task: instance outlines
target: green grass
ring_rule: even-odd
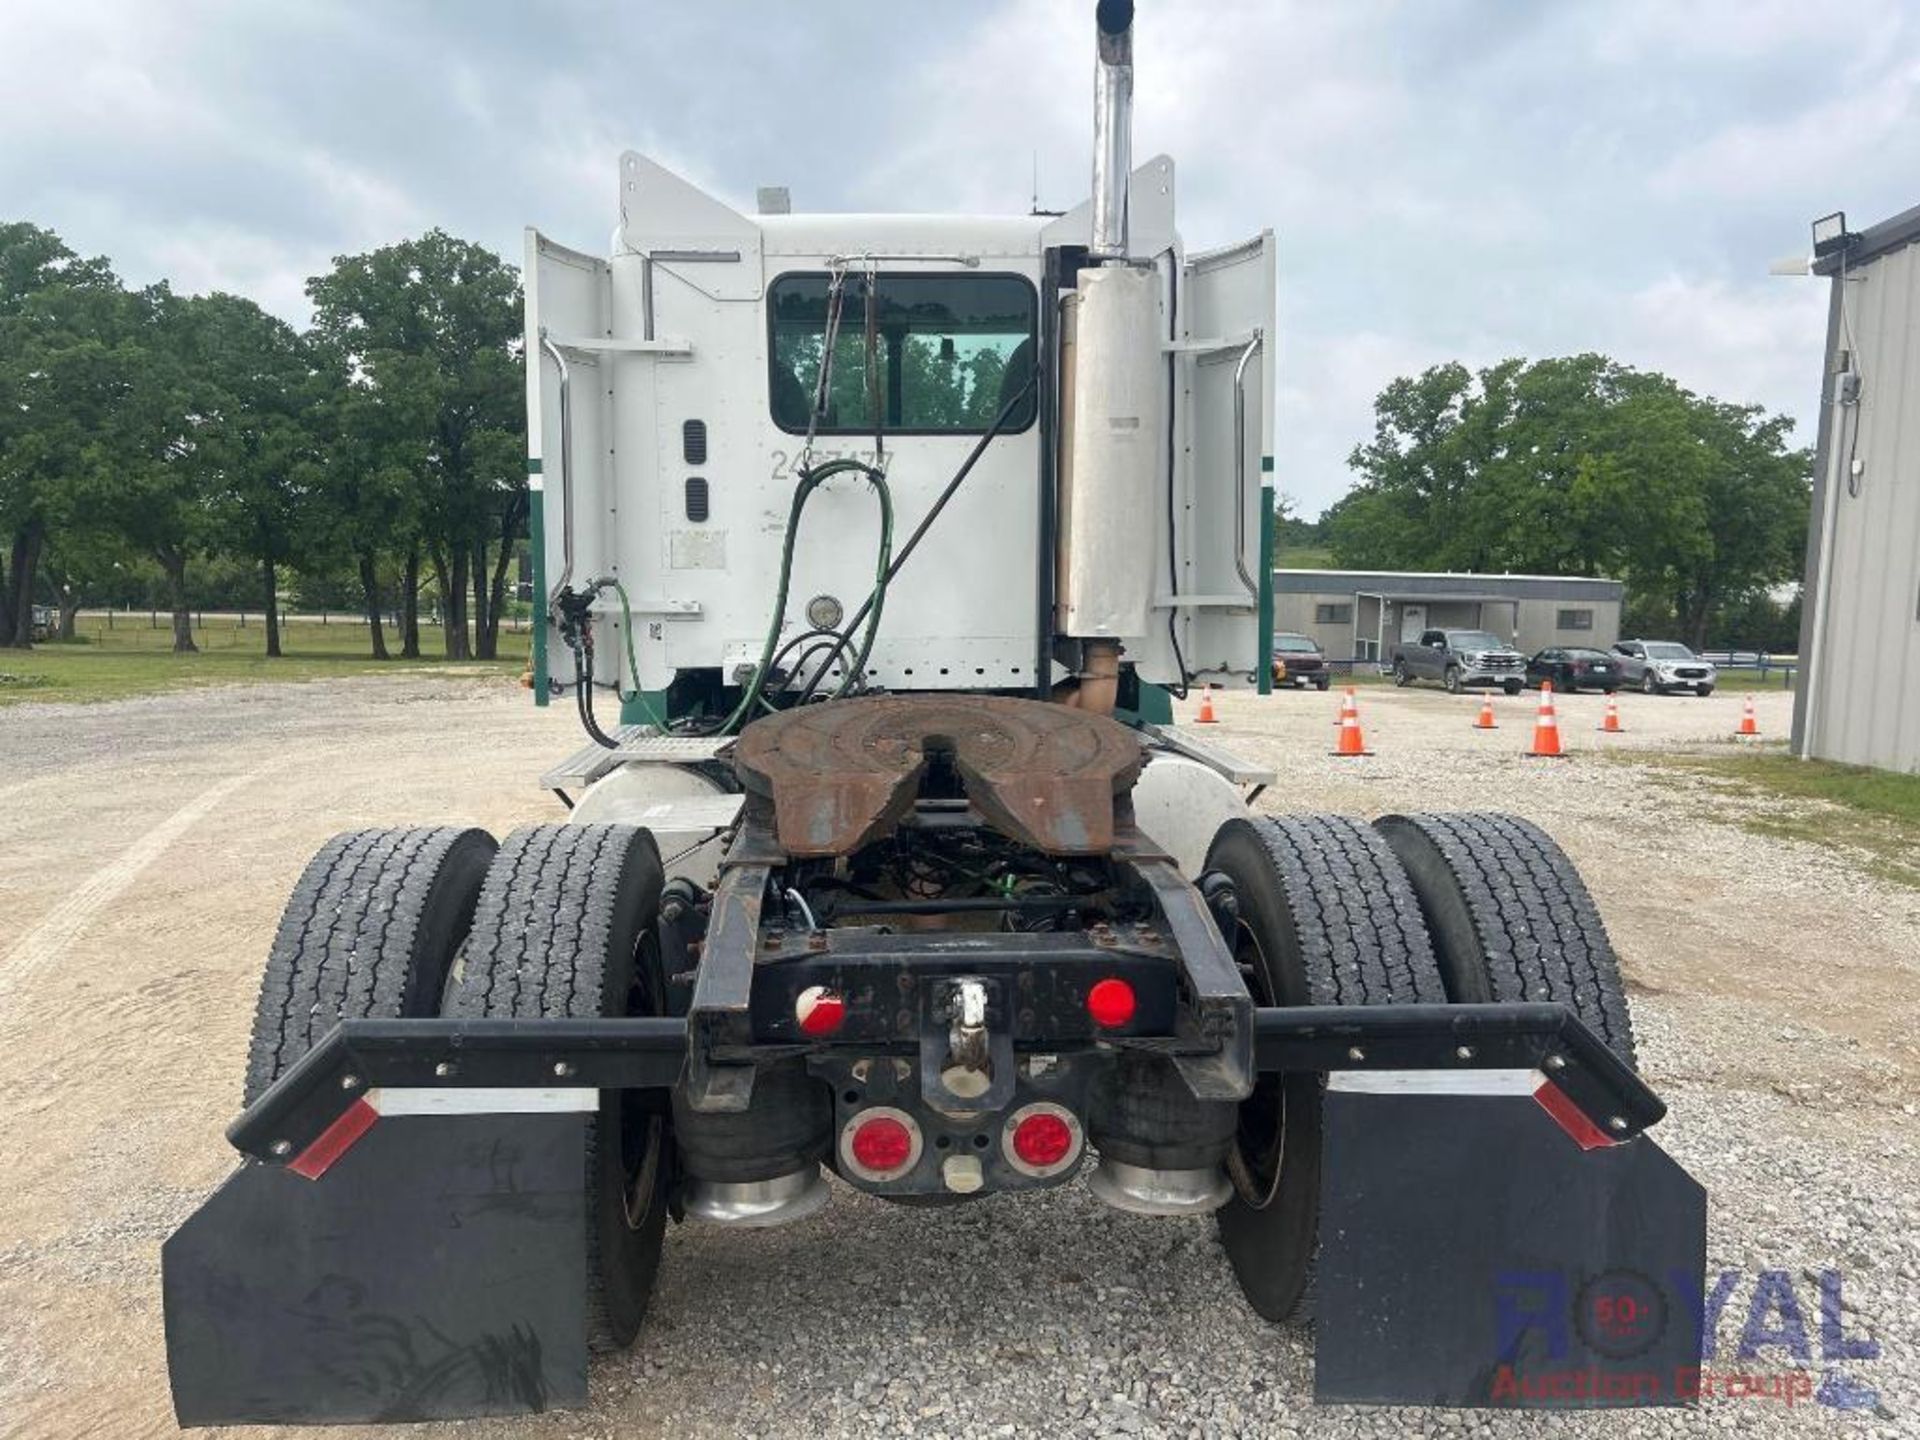
[[[1779,751],[1725,755],[1619,755],[1621,763],[1646,764],[1701,776],[1715,794],[1746,803],[1736,822],[1749,832],[1855,851],[1871,874],[1920,890],[1920,776],[1795,758]]]
[[[294,621],[282,629],[283,657],[270,659],[264,654],[264,633],[257,618],[243,628],[230,617],[211,617],[193,633],[199,653],[174,655],[170,619],[161,615],[158,629],[141,616],[116,616],[110,630],[104,617],[84,617],[76,642],[38,644],[30,651],[0,649],[0,706],[34,702],[93,702],[216,684],[319,680],[357,674],[391,673],[424,667],[447,673],[512,674],[524,667],[529,639],[527,632],[501,631],[499,661],[449,662],[436,657],[442,642],[439,630],[422,626],[422,660],[378,662],[369,658],[366,627],[345,622]],[[398,636],[389,630],[388,646],[397,653]]]
[[[1780,753],[1716,758],[1704,762],[1722,774],[1784,796],[1825,801],[1854,812],[1888,819],[1920,830],[1920,776],[1811,760],[1801,761]]]
[[[1302,546],[1276,546],[1274,561],[1275,568],[1288,569],[1335,569],[1331,550],[1324,547]]]
[[[1770,671],[1764,680],[1755,672],[1720,670],[1716,683],[1718,689],[1739,693],[1769,691],[1790,691],[1796,686],[1788,683],[1784,672],[1777,670]],[[1794,677],[1797,682],[1797,670]]]

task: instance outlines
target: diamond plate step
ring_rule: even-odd
[[[733,737],[664,736],[653,733],[651,726],[635,724],[618,728],[610,733],[620,743],[613,750],[592,742],[541,775],[541,789],[583,789],[622,764],[696,764],[714,759]]]

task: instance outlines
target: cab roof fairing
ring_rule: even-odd
[[[620,160],[620,223],[614,234],[614,253],[660,256],[660,252],[739,252],[742,262],[763,254],[799,258],[868,255],[964,255],[982,258],[1030,258],[1053,246],[1088,244],[1091,234],[1091,199],[1062,215],[981,215],[820,212],[748,216],[637,152],[626,152]],[[1130,177],[1130,230],[1134,259],[1146,259],[1180,247],[1175,226],[1175,172],[1173,159],[1161,154],[1140,165]]]

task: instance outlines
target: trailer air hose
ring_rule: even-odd
[[[890,584],[965,480],[989,445],[1001,432],[1012,415],[1038,386],[1037,368],[1016,393],[1008,399],[908,539],[886,572],[885,583]],[[799,703],[808,703],[813,697],[821,679],[851,641],[852,634],[866,615],[871,598],[854,615],[801,695]],[[863,669],[873,639],[870,626],[868,636],[859,656],[849,668],[848,679],[852,680]],[[884,594],[885,584],[876,593]]]
[[[697,734],[721,735],[735,732],[761,701],[766,680],[772,670],[788,602],[794,553],[802,515],[809,499],[826,481],[842,474],[862,474],[873,489],[880,508],[880,535],[873,588],[859,612],[867,619],[858,654],[832,698],[839,698],[852,688],[871,651],[883,611],[892,555],[893,503],[885,475],[878,467],[850,458],[840,458],[803,470],[796,486],[785,528],[776,596],[761,656],[734,709],[716,726],[691,731]],[[853,625],[842,639],[851,638]]]
[[[623,634],[630,677],[633,688],[631,694],[622,696],[623,702],[629,701],[637,705],[650,725],[664,733],[667,727],[664,719],[656,713],[642,685],[637,662],[632,611],[628,594],[618,577],[610,577],[611,586],[615,591],[621,606]]]
[[[578,591],[564,590],[557,602],[559,628],[563,639],[574,657],[576,702],[583,729],[597,744],[610,749],[618,748],[619,741],[601,729],[594,711],[593,687],[594,651],[591,608],[594,600],[609,587],[615,591],[620,603],[628,672],[633,686],[631,693],[622,690],[617,680],[610,686],[623,702],[637,705],[648,723],[664,733],[666,727],[642,689],[637,660],[630,599],[620,579],[610,576],[589,581]]]
[[[583,627],[574,629],[568,640],[575,661],[577,681],[574,687],[578,712],[583,728],[591,739],[605,748],[614,749],[618,747],[618,741],[604,732],[598,724],[593,705],[593,649],[590,631]]]

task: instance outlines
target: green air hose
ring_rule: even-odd
[[[628,594],[620,580],[614,578],[611,582],[621,604],[623,635],[633,690],[631,695],[622,696],[623,702],[631,701],[639,707],[647,722],[664,734],[667,728],[665,720],[657,715],[648,699],[640,678],[635,647],[633,617]]]
[[[801,516],[810,497],[824,482],[840,474],[857,473],[865,476],[876,494],[880,508],[880,536],[873,589],[868,599],[866,622],[857,654],[847,666],[846,674],[830,698],[841,698],[859,682],[877,634],[888,582],[892,548],[893,504],[884,473],[876,467],[852,458],[835,459],[803,471],[793,497],[785,529],[777,591],[762,654],[733,711],[711,734],[729,734],[738,728],[759,702],[778,646],[787,606],[793,560]]]

